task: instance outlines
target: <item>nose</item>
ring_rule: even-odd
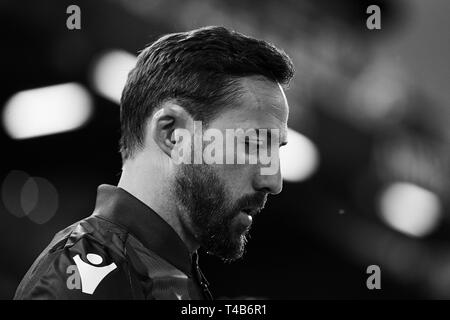
[[[282,190],[283,184],[280,170],[278,167],[277,173],[269,175],[265,175],[261,174],[260,170],[257,170],[254,177],[253,186],[256,191],[261,191],[266,193],[275,194],[273,195],[279,194]]]

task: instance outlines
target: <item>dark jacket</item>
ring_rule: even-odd
[[[15,294],[15,299],[184,299],[211,299],[207,281],[198,267],[198,256],[196,252],[191,257],[186,246],[173,229],[157,213],[123,189],[107,185],[101,185],[98,189],[96,206],[92,215],[57,233],[51,243],[39,256],[21,282]]]

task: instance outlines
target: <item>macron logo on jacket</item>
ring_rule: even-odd
[[[116,264],[112,263],[109,265],[101,267],[95,266],[102,263],[103,259],[100,255],[94,254],[87,254],[86,257],[87,259],[92,265],[83,261],[78,254],[73,259],[78,269],[79,275],[81,279],[82,288],[82,292],[88,294],[93,294],[97,287],[104,278],[111,272],[117,268]]]

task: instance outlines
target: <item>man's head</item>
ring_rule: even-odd
[[[293,66],[286,54],[269,44],[220,27],[208,27],[184,33],[171,34],[161,38],[140,53],[136,67],[130,73],[121,99],[121,152],[124,163],[138,157],[149,157],[143,162],[153,167],[155,159],[165,164],[157,166],[165,177],[171,191],[170,197],[176,203],[178,220],[197,242],[209,252],[230,261],[243,255],[247,235],[253,215],[263,207],[268,194],[276,194],[281,191],[282,182],[278,165],[278,148],[286,142],[288,107],[282,87],[293,77]],[[237,159],[249,160],[251,150],[255,150],[258,157],[264,152],[277,162],[276,170],[270,174],[262,174],[263,163],[259,160],[255,163],[241,163]],[[181,148],[192,151],[192,163],[174,161],[174,151]],[[237,129],[252,130],[257,134],[230,140],[226,138],[226,131]],[[189,132],[193,139],[176,138],[181,130]],[[206,153],[216,159],[225,159],[213,163],[203,160]],[[203,137],[198,140],[198,126]],[[229,148],[232,140],[236,148]]]

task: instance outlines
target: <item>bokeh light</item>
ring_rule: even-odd
[[[383,220],[390,226],[396,230],[411,236],[422,237],[431,233],[438,225],[441,215],[441,204],[437,195],[419,186],[410,183],[398,182],[390,185],[381,193],[380,202],[380,213]]]
[[[15,94],[6,103],[3,114],[3,124],[6,131],[11,138],[16,139],[24,139],[63,132],[75,129],[81,127],[89,118],[92,111],[91,98],[89,93],[82,85],[75,83],[69,83],[41,88],[22,91]]]

